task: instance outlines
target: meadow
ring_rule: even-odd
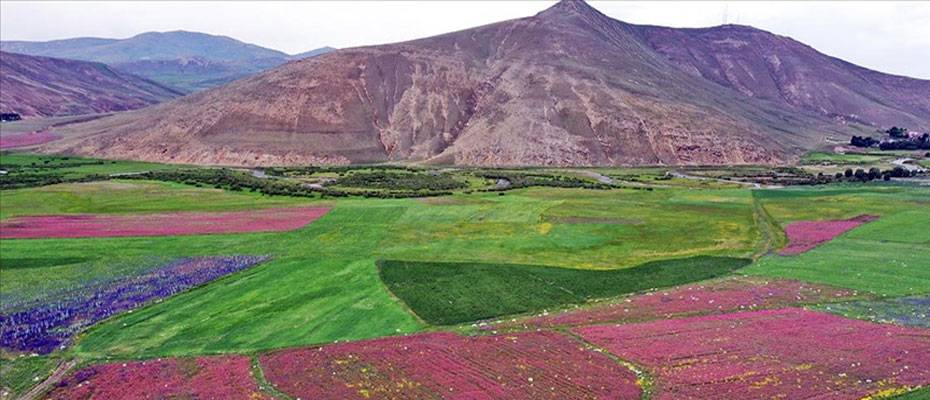
[[[612,270],[585,270],[527,265],[382,261],[377,262],[381,277],[389,289],[421,318],[433,325],[449,325],[508,315],[541,311],[549,307],[562,306],[652,289],[667,287],[724,276],[750,263],[749,259],[699,256],[690,258],[655,261],[632,267]]]
[[[0,221],[43,215],[138,216],[186,212],[215,213],[300,207],[326,207],[330,212],[302,227],[275,232],[76,238],[1,239],[0,244],[0,299],[4,304],[37,299],[90,282],[139,276],[159,262],[190,257],[244,256],[267,257],[267,261],[80,330],[69,346],[47,356],[27,357],[3,349],[3,387],[18,393],[32,385],[22,380],[43,379],[60,360],[77,360],[87,366],[111,360],[144,360],[159,357],[252,354],[292,348],[444,330],[473,333],[467,326],[480,319],[567,309],[596,310],[627,295],[662,293],[658,289],[713,279],[745,276],[762,291],[784,293],[769,300],[757,293],[716,312],[736,312],[761,300],[768,308],[848,301],[889,301],[896,297],[930,295],[930,235],[930,188],[894,183],[840,184],[755,190],[745,184],[667,176],[664,169],[598,170],[622,182],[612,188],[550,187],[574,180],[550,177],[540,185],[499,191],[479,191],[475,171],[449,172],[433,180],[402,181],[455,189],[453,194],[430,198],[292,197],[142,179],[111,179],[2,190]],[[777,253],[786,244],[784,228],[795,221],[854,218],[864,214],[878,217],[806,252],[786,257]],[[365,170],[355,183],[396,181],[402,177]],[[571,176],[592,180],[589,171],[528,171],[524,175]],[[887,322],[863,315],[851,304],[831,311],[870,321]],[[140,169],[146,165],[91,163],[73,168],[110,168]],[[634,321],[609,315],[609,321]],[[811,301],[792,300],[807,295]]]

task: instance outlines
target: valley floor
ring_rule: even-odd
[[[14,398],[47,378],[60,364],[68,367],[40,396],[68,399],[132,397],[135,392],[157,397],[270,398],[709,398],[707,393],[725,393],[732,399],[832,395],[850,399],[920,396],[930,384],[930,250],[930,188],[893,182],[849,183],[769,189],[719,181],[689,180],[643,169],[636,171],[537,171],[557,178],[508,176],[518,187],[484,191],[497,180],[473,171],[437,172],[413,182],[405,172],[349,172],[337,171],[309,174],[342,191],[377,190],[383,180],[417,190],[450,191],[419,198],[373,198],[386,192],[305,197],[262,194],[255,190],[150,177],[93,179],[52,184],[30,184],[1,191],[0,228],[6,234],[50,215],[70,221],[106,217],[158,218],[160,225],[225,212],[243,219],[256,210],[327,210],[291,229],[134,236],[116,235],[103,227],[86,237],[0,238],[0,321],[6,332],[29,323],[25,316],[43,310],[62,321],[59,330],[31,324],[25,332],[50,332],[66,339],[52,351],[4,346],[2,353],[2,398]],[[90,326],[90,307],[71,312],[71,305],[131,285],[166,285],[162,271],[178,271],[196,278],[161,297],[126,305],[130,311],[108,313]],[[874,219],[796,255],[778,254],[790,240],[784,228],[797,221],[850,219],[865,215]],[[177,166],[52,160],[77,178],[98,174],[177,170]],[[253,179],[311,181],[292,172]],[[580,178],[587,187],[563,187]]]

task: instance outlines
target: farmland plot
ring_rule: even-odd
[[[875,220],[875,216],[864,215],[846,220],[827,220],[799,221],[788,224],[785,229],[787,237],[789,241],[788,245],[780,251],[780,255],[794,255],[806,252],[816,247],[821,244],[831,240],[838,236],[863,224]]]
[[[78,400],[101,399],[116,400],[127,399],[217,399],[240,400],[268,400],[273,399],[261,392],[250,371],[250,358],[243,356],[223,356],[177,359],[166,359],[97,365],[81,369],[64,380],[47,396],[51,400]]]
[[[579,343],[565,336],[551,332],[534,332],[506,335],[465,337],[449,333],[436,333],[330,345],[321,347],[278,351],[260,357],[260,362],[266,378],[279,390],[289,395],[303,399],[580,399],[639,399],[641,394],[634,373],[608,357],[584,347]]]
[[[541,328],[559,326],[573,326],[612,322],[625,323],[674,318],[696,315],[717,314],[732,312],[779,308],[793,305],[832,302],[853,298],[858,294],[851,290],[787,280],[744,277],[734,277],[719,280],[652,292],[615,301],[520,320],[487,326],[488,329],[499,329],[503,327]]]
[[[917,296],[913,297],[896,298],[870,301],[868,300],[822,305],[818,309],[838,314],[852,318],[864,319],[876,322],[915,326],[930,328],[930,296]]]
[[[610,325],[576,328],[574,332],[623,359],[642,365],[652,372],[656,383],[654,399],[709,398],[746,399],[773,398],[795,399],[828,396],[832,399],[860,399],[871,394],[930,384],[930,331],[847,319],[827,314],[796,309],[781,309],[623,325]]]
[[[513,314],[540,311],[548,307],[582,303],[591,299],[610,297],[658,287],[665,287],[723,276],[748,264],[749,260],[734,258],[705,256],[651,262],[636,267],[605,271],[599,271],[539,266],[497,264],[388,261],[379,262],[381,277],[389,289],[423,319],[434,324],[447,325]]]
[[[254,266],[268,258],[257,256],[235,256],[231,257],[215,257],[183,258],[153,269],[142,274],[88,284],[22,303],[3,303],[0,316],[0,346],[9,350],[36,352],[42,354],[48,353],[65,343],[75,334],[84,328],[118,313],[129,310],[159,299],[165,298],[224,276]]]
[[[0,239],[61,238],[188,235],[226,233],[287,231],[298,229],[323,216],[328,212],[329,208],[305,207],[210,213],[171,213],[136,215],[64,215],[16,217],[0,222]]]

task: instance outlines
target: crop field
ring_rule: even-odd
[[[98,365],[82,369],[64,379],[49,393],[48,398],[54,400],[119,399],[248,399],[261,400],[273,398],[260,391],[257,383],[251,375],[251,362],[249,357],[239,356],[227,356],[223,357],[204,357],[185,359],[163,359]]]
[[[748,399],[771,398],[808,398],[827,395],[835,399],[859,399],[874,394],[930,384],[930,331],[847,319],[831,315],[795,309],[783,309],[740,313],[721,316],[697,317],[638,324],[594,326],[574,329],[575,333],[621,358],[646,367],[655,376],[654,399],[706,398]]]
[[[241,256],[233,257],[190,258],[177,260],[150,270],[141,275],[91,284],[52,294],[44,298],[22,303],[4,302],[2,309],[4,314],[0,316],[0,346],[8,349],[46,354],[63,344],[81,329],[121,312],[133,309],[154,300],[165,298],[229,274],[237,272],[264,261],[264,257]]]
[[[889,323],[930,328],[930,296],[917,296],[913,297],[894,298],[878,300],[866,300],[823,305],[816,308],[852,318],[863,319],[883,323]]]
[[[788,245],[781,250],[779,254],[784,255],[796,255],[810,250],[821,244],[833,239],[838,236],[863,224],[870,222],[876,218],[872,216],[861,216],[846,220],[826,220],[804,221],[793,222],[787,225],[785,229],[788,241]]]
[[[547,169],[507,170],[377,166],[267,170],[268,177],[253,176],[251,172],[3,152],[0,164],[17,172],[16,185],[0,187],[0,323],[3,333],[0,349],[0,399],[14,398],[48,377],[51,398],[116,398],[144,393],[177,398],[374,398],[638,398],[681,383],[663,372],[685,366],[596,351],[600,344],[572,334],[608,323],[617,328],[662,325],[671,338],[695,318],[720,319],[735,328],[756,326],[735,316],[756,314],[777,339],[787,334],[780,321],[794,321],[803,348],[806,334],[858,335],[866,343],[853,359],[875,360],[878,344],[894,356],[925,336],[925,297],[930,294],[930,235],[930,189],[898,182],[756,189],[744,183],[725,182],[727,170],[696,167],[676,176],[667,168],[576,170]],[[821,243],[823,229],[807,229],[817,246],[796,255],[780,255],[799,225],[849,220],[864,214],[878,218]],[[851,393],[897,393],[929,383],[876,367],[880,383],[836,378]],[[262,190],[264,181],[301,183],[304,178],[346,190],[318,193]],[[767,371],[776,378],[789,379],[777,366],[808,368],[775,349]],[[860,373],[855,367],[826,365],[818,358],[809,368],[825,373]],[[762,384],[748,378],[731,381],[733,394]],[[810,393],[822,394],[840,383],[811,380]],[[499,175],[509,177],[512,188],[489,188]],[[782,393],[787,386],[766,381],[762,389]],[[774,347],[772,343],[753,338],[748,346]],[[746,173],[765,174],[766,167],[744,167]],[[800,306],[819,312],[772,310]],[[747,328],[744,336],[761,335],[762,329]],[[612,188],[599,173],[615,179]]]
[[[779,256],[767,256],[741,272],[814,282],[865,291],[887,296],[902,296],[930,294],[930,252],[926,251],[930,238],[930,230],[924,229],[930,221],[930,207],[925,203],[914,201],[899,212],[884,212],[888,215],[853,230],[844,235],[804,253],[789,257]],[[840,203],[831,203],[824,206],[827,211],[850,206]],[[880,206],[864,205],[863,208],[876,209]],[[901,196],[906,202],[908,197]]]
[[[287,231],[297,229],[323,216],[330,209],[322,208],[278,208],[247,211],[204,213],[175,213],[132,215],[66,215],[14,217],[0,222],[0,239],[68,238],[99,237],[144,236],[194,235],[203,234]]]
[[[609,271],[596,271],[534,266],[462,263],[440,263],[379,261],[380,274],[387,287],[419,316],[431,324],[448,325],[515,314],[539,311],[549,307],[580,303],[592,299],[610,297],[648,289],[672,286],[722,276],[748,264],[750,260],[718,257],[695,257],[651,262],[639,266]]]
[[[517,334],[467,337],[446,333],[427,334],[302,349],[280,351],[259,357],[265,376],[276,389],[293,397],[307,399],[361,399],[374,398],[423,399],[565,399],[574,398],[597,399],[639,399],[641,391],[636,382],[637,377],[631,370],[565,336],[548,331]]]
[[[857,294],[851,290],[789,280],[742,277],[731,277],[698,284],[692,284],[664,290],[660,290],[584,307],[579,307],[524,319],[508,320],[500,324],[488,325],[486,329],[516,328],[529,329],[587,325],[605,323],[626,323],[753,310],[772,309],[805,304],[828,304],[856,298]]]

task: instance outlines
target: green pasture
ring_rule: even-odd
[[[425,327],[383,287],[374,262],[378,259],[528,264],[576,268],[617,269],[649,261],[698,255],[743,256],[753,252],[757,234],[748,191],[595,190],[539,188],[499,193],[463,194],[441,198],[394,200],[360,199],[331,200],[334,210],[317,222],[293,232],[165,237],[3,240],[0,261],[4,296],[27,297],[68,286],[75,279],[118,272],[117,267],[141,258],[234,254],[268,254],[272,261],[206,286],[102,323],[82,336],[72,351],[84,357],[129,357],[234,352],[408,333]],[[138,181],[87,183],[3,191],[3,216],[58,213],[129,212],[242,209],[253,203],[258,206],[320,204],[305,200]]]
[[[57,365],[59,360],[52,356],[32,356],[28,355],[14,356],[0,355],[0,399],[12,399],[23,394],[27,391],[50,375]],[[6,396],[2,392],[7,392]]]
[[[889,160],[895,157],[893,154],[853,153],[814,152],[811,152],[804,155],[801,159],[801,163],[809,165],[814,164],[841,164],[860,165],[876,163]]]
[[[376,260],[523,265],[560,268],[555,271],[597,270],[612,273],[653,261],[703,256],[746,257],[759,255],[781,224],[800,219],[845,218],[861,214],[881,215],[879,222],[904,220],[904,227],[869,226],[853,232],[810,253],[792,258],[770,256],[743,270],[758,275],[790,277],[891,294],[923,293],[926,289],[926,241],[920,240],[919,217],[895,216],[903,212],[922,213],[930,204],[930,189],[888,185],[854,185],[774,190],[669,188],[597,190],[545,188],[518,189],[504,193],[473,193],[425,199],[336,199],[325,202],[143,181],[94,182],[0,191],[0,217],[65,213],[115,213],[237,210],[260,207],[324,204],[334,207],[328,216],[293,232],[164,237],[4,240],[0,243],[0,295],[28,297],[63,288],[79,279],[117,274],[141,258],[260,253],[273,257],[269,262],[164,301],[109,320],[85,332],[69,352],[83,358],[133,358],[251,351],[407,333],[429,328],[389,292],[377,273]],[[661,286],[653,277],[643,277],[637,284],[647,288]],[[903,231],[909,239],[886,239]],[[491,283],[490,274],[479,282]]]
[[[0,166],[12,173],[47,174],[60,174],[66,177],[74,177],[97,174],[104,175],[134,173],[149,171],[169,170],[183,168],[183,166],[135,161],[109,160],[94,159],[74,156],[46,155],[12,152],[2,152],[0,156]]]
[[[771,191],[759,193],[768,212],[777,220],[784,222],[805,219],[822,219],[847,218],[863,214],[873,214],[880,217],[808,252],[794,256],[769,255],[743,271],[747,273],[795,279],[844,287],[890,296],[930,294],[930,224],[930,195],[925,188],[888,187],[850,188]]]
[[[722,276],[748,264],[748,259],[700,256],[690,258],[656,261],[630,268],[602,271],[509,264],[496,264],[384,261],[378,263],[382,279],[390,290],[424,320],[434,325],[450,325],[509,315],[540,311],[556,306],[583,303],[589,300],[616,296],[651,289],[673,286]]]
[[[53,185],[24,189],[4,190],[0,196],[0,219],[17,216],[30,215],[97,213],[103,214],[124,213],[144,213],[178,211],[218,211],[291,206],[306,203],[310,200],[277,196],[271,197],[249,192],[234,192],[217,189],[202,188],[172,183],[128,180],[124,181],[114,180],[108,181]]]

